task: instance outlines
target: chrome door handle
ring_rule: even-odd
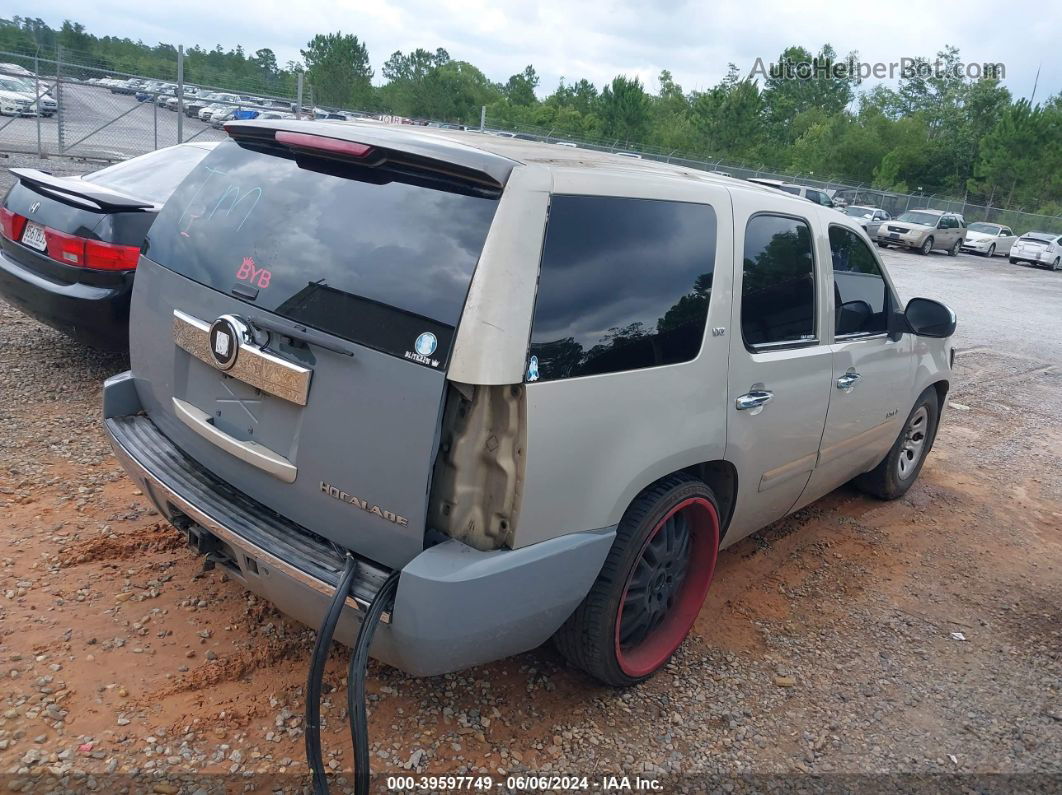
[[[858,372],[850,371],[836,380],[836,387],[846,393],[850,393],[854,388],[861,376]]]
[[[748,410],[753,415],[757,414],[763,409],[764,405],[773,399],[773,392],[763,389],[754,389],[736,399],[735,404],[737,410],[742,411]]]

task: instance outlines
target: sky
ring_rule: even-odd
[[[381,65],[394,50],[446,48],[453,58],[469,61],[500,83],[532,63],[540,76],[539,95],[551,93],[562,77],[570,82],[584,77],[601,86],[617,74],[636,75],[653,91],[660,71],[667,68],[686,91],[708,89],[723,78],[731,61],[746,75],[760,58],[769,64],[789,45],[799,44],[814,52],[829,42],[841,55],[855,49],[864,63],[890,63],[917,56],[931,57],[947,43],[959,48],[963,62],[1002,62],[1006,69],[1005,83],[1014,95],[1030,97],[1039,67],[1038,100],[1062,91],[1062,2],[966,0],[962,3],[802,1],[798,3],[756,0],[689,2],[682,0],[511,0],[504,2],[481,0],[258,0],[182,0],[175,2],[96,0],[92,4],[45,0],[17,0],[2,14],[38,17],[57,28],[65,18],[75,19],[96,35],[116,35],[144,41],[230,49],[240,43],[249,54],[262,47],[272,48],[281,64],[300,58],[299,50],[314,34],[338,31],[355,34],[367,44],[378,83]]]

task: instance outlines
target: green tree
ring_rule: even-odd
[[[92,38],[86,31],[85,27],[80,23],[64,20],[60,29],[58,37],[58,42],[65,48],[80,53],[88,53],[92,46]]]
[[[499,92],[478,68],[467,62],[451,60],[431,71],[424,79],[425,89],[423,115],[434,119],[469,124],[478,123],[481,106],[489,104],[499,98]]]
[[[1059,138],[1062,134],[1062,116],[1057,105],[1047,107],[1033,106],[1023,98],[1006,109],[998,121],[981,142],[979,159],[968,187],[991,204],[1012,206],[1016,203],[1028,207],[1034,207],[1058,196],[1059,180],[1058,173],[1062,166],[1062,148],[1059,144]]]
[[[355,35],[338,33],[316,34],[300,52],[306,64],[307,75],[313,87],[315,100],[322,105],[364,107],[372,105],[372,91],[371,80],[373,76],[367,48]]]
[[[772,140],[790,143],[794,140],[790,124],[799,114],[816,109],[832,115],[840,113],[853,101],[860,78],[851,67],[858,59],[857,53],[851,53],[843,59],[838,59],[836,51],[826,43],[814,57],[805,47],[792,46],[783,51],[778,60],[779,68],[765,78],[762,93],[763,108],[768,133]],[[838,67],[844,67],[843,77],[839,77]]]
[[[694,128],[697,132],[699,149],[712,158],[726,157],[740,159],[755,158],[765,135],[762,117],[763,103],[760,91],[755,81],[741,78],[735,65],[730,64],[728,73],[720,83],[707,92],[697,94],[693,97],[691,113]]]
[[[539,83],[539,79],[533,65],[528,65],[523,71],[517,74],[510,76],[505,87],[504,92],[512,104],[530,106],[537,102],[535,91]]]
[[[643,142],[649,129],[650,117],[650,104],[640,79],[620,75],[615,77],[601,92],[600,112],[602,120],[603,133],[608,137],[627,142]]]

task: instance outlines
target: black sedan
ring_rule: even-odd
[[[142,241],[159,210],[183,179],[216,144],[192,143],[170,147],[128,160],[81,177],[59,177],[33,169],[10,169],[18,179],[0,206],[0,297],[32,317],[93,347],[115,350],[127,349],[130,295]]]

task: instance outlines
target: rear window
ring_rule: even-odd
[[[84,177],[85,181],[105,186],[125,195],[163,205],[187,174],[210,152],[206,147],[181,145],[156,151],[100,170]]]
[[[286,156],[260,152],[229,142],[220,145],[182,184],[151,227],[144,252],[150,259],[191,279],[266,310],[339,337],[437,368],[445,366],[472,276],[497,205],[497,200],[419,184],[415,179],[334,161],[308,160],[301,165]]]

